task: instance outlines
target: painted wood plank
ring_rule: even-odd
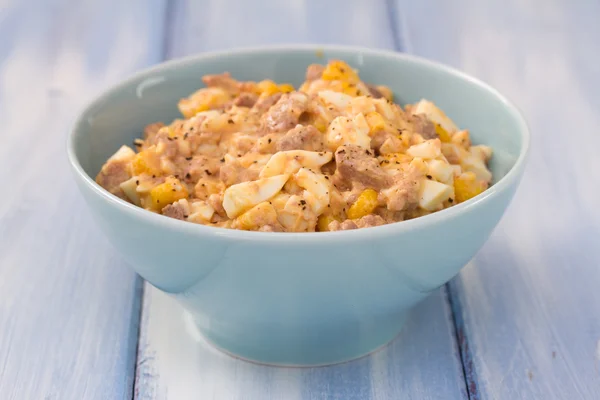
[[[174,301],[147,284],[143,306],[135,395],[137,400],[176,399],[345,399],[461,399],[467,397],[449,308],[444,290],[436,292],[416,309],[400,337],[388,347],[370,356],[354,362],[326,368],[306,369],[277,368],[260,366],[235,359],[214,350],[190,330],[186,315]],[[204,0],[200,1],[173,1],[170,13],[169,57],[177,57],[209,50],[274,43],[311,42],[353,44],[392,49],[394,45],[385,2],[344,1],[340,0],[326,2],[306,1],[281,2],[273,0],[257,2]]]
[[[78,110],[98,90],[140,67],[157,61],[161,53],[162,1],[2,1],[0,16],[0,100],[0,113],[2,145],[0,149],[0,180],[3,184],[0,206],[0,375],[0,399],[12,400],[31,399],[128,399],[132,398],[142,283],[108,244],[91,219],[68,168],[65,150],[66,134]]]
[[[600,245],[600,214],[596,200],[600,194],[597,150],[600,146],[600,58],[598,50],[600,3],[583,0],[567,2],[557,0],[503,1],[484,2],[473,0],[450,2],[431,0],[417,2],[398,0],[396,19],[407,23],[402,32],[411,52],[451,64],[487,81],[503,92],[521,108],[530,124],[533,137],[531,159],[519,192],[500,225],[484,248],[450,286],[457,315],[471,398],[477,399],[600,399]]]

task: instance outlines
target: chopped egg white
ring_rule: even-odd
[[[120,187],[131,202],[139,207],[141,204],[140,197],[137,191],[137,186],[138,186],[137,182],[139,182],[139,178],[134,176],[128,180],[120,184]]]
[[[370,148],[371,139],[369,135],[369,126],[363,114],[359,113],[352,119],[345,117],[336,117],[328,126],[326,134],[327,146],[334,152],[339,146],[347,144],[352,144],[360,146],[366,149]]]
[[[492,174],[487,167],[485,161],[481,157],[478,151],[470,152],[465,150],[461,155],[460,165],[464,171],[470,171],[475,173],[478,179],[489,183],[492,179]]]
[[[428,174],[438,181],[443,183],[450,184],[452,183],[455,172],[453,166],[442,160],[435,159],[427,161],[428,167]]]
[[[376,110],[375,106],[372,99],[365,96],[360,96],[356,97],[351,97],[349,108],[349,115],[355,115],[359,113],[363,113],[365,115],[371,112],[375,112]]]
[[[424,114],[427,118],[433,122],[438,124],[445,130],[450,134],[452,134],[458,130],[458,128],[450,118],[446,116],[446,114],[433,103],[429,101],[425,100],[420,100],[417,104],[412,111],[413,114]]]
[[[293,174],[297,172],[303,167],[317,170],[332,159],[333,155],[331,152],[315,152],[303,150],[292,150],[288,151],[281,151],[272,155],[269,160],[263,168],[260,173],[261,178],[287,173],[288,174]]]
[[[392,121],[395,117],[396,113],[393,106],[385,99],[381,98],[382,99],[375,99],[374,101],[376,110],[383,116],[387,119]]]
[[[268,202],[262,202],[237,217],[235,221],[235,227],[246,230],[254,230],[266,225],[276,225],[278,222],[277,213],[273,205]]]
[[[305,168],[301,168],[294,177],[294,179],[300,187],[305,188],[304,196],[307,202],[315,214],[319,214],[322,213],[330,202],[330,185],[328,180],[321,174],[315,173]]]
[[[349,106],[353,99],[353,97],[346,94],[329,90],[323,90],[318,93],[318,97],[327,104],[330,104],[341,110],[342,110]]]
[[[443,207],[443,202],[453,197],[453,187],[442,183],[427,179],[421,182],[419,193],[419,206],[428,211],[435,211]]]
[[[407,154],[414,157],[418,157],[426,159],[433,159],[439,157],[441,154],[441,143],[439,139],[431,139],[423,142],[412,146],[406,151]]]
[[[454,134],[451,139],[452,143],[453,143],[467,149],[471,146],[470,136],[468,131],[466,130],[462,130],[455,133]]]
[[[477,155],[479,155],[484,161],[488,161],[492,156],[493,151],[491,147],[490,146],[482,145],[474,145],[476,146],[471,146],[470,150],[472,154]]]
[[[420,157],[416,157],[410,162],[410,166],[417,171],[419,171],[421,174],[426,175],[428,171],[428,167],[426,162],[421,158]]]
[[[314,215],[311,210],[307,210],[305,205],[301,202],[305,201],[303,197],[298,195],[291,195],[281,210],[277,214],[279,223],[287,229],[291,231],[302,231],[309,230],[311,224],[316,222],[316,217]]]
[[[160,161],[160,165],[162,170],[168,174],[171,175],[175,173],[177,167],[176,166],[169,158],[161,158]]]
[[[194,201],[189,207],[189,213],[188,220],[196,222],[201,222],[210,221],[215,211],[213,207],[204,201]]]
[[[234,218],[256,205],[271,198],[279,192],[289,178],[290,174],[282,174],[254,181],[244,182],[230,186],[225,190],[223,200],[223,206],[229,218]]]
[[[123,145],[106,161],[109,162],[128,162],[132,160],[135,156],[136,154],[134,150],[129,147],[125,145]]]

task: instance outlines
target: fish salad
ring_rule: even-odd
[[[214,227],[269,232],[305,232],[345,230],[376,226],[415,218],[439,211],[465,201],[485,191],[491,183],[492,175],[487,165],[493,150],[486,145],[472,145],[468,130],[462,130],[431,101],[423,100],[403,107],[395,103],[390,88],[362,83],[356,70],[341,60],[332,60],[326,65],[308,65],[304,83],[297,89],[289,84],[264,80],[257,82],[236,80],[229,74],[207,75],[202,78],[205,86],[177,103],[183,118],[168,123],[156,122],[148,125],[132,147],[123,146],[106,161],[96,178],[97,183],[113,194],[144,209],[173,218]]]

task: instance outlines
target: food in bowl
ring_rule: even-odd
[[[324,365],[354,359],[381,347],[399,334],[417,303],[455,276],[486,242],[513,198],[525,169],[530,137],[525,121],[514,105],[492,88],[474,78],[440,64],[401,53],[352,47],[288,45],[207,53],[162,64],[140,72],[99,95],[81,112],[68,136],[67,153],[75,180],[97,225],[126,262],[145,280],[174,299],[189,312],[185,328],[176,323],[168,329],[187,329],[189,321],[207,341],[236,356],[263,363],[304,366]],[[178,221],[130,204],[102,189],[93,179],[110,154],[139,135],[140,128],[152,121],[171,121],[176,115],[176,103],[198,85],[199,72],[217,74],[226,71],[243,80],[255,80],[260,71],[266,71],[264,77],[276,77],[278,81],[300,83],[303,66],[323,62],[324,57],[329,60],[341,59],[359,67],[364,81],[388,84],[401,104],[418,103],[421,98],[434,99],[460,124],[471,129],[473,142],[489,144],[495,151],[488,167],[494,175],[493,185],[470,201],[427,216],[373,228],[326,233],[261,233],[232,229],[216,229],[209,226]]]
[[[305,82],[296,90],[290,83],[278,84],[270,80],[240,82],[226,73],[202,77],[206,87],[179,101],[178,107],[184,117],[166,125],[161,122],[150,123],[144,130],[143,139],[134,140],[135,150],[125,145],[107,160],[96,178],[97,183],[115,195],[147,210],[182,220],[211,226],[235,229],[274,232],[304,232],[344,230],[383,225],[423,216],[468,200],[487,189],[493,179],[487,164],[492,154],[491,147],[471,144],[468,130],[462,130],[433,103],[425,100],[402,107],[394,102],[392,91],[384,86],[372,86],[361,81],[356,71],[343,61],[334,60],[325,65],[313,64],[308,67]]]

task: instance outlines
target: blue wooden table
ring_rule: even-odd
[[[44,399],[179,399],[600,399],[600,156],[600,3],[596,1],[531,0],[527,1],[359,0],[312,1],[306,0],[171,0],[35,1],[1,0],[0,5],[0,239],[0,400]],[[531,159],[523,183],[503,221],[474,260],[450,283],[416,307],[402,335],[388,347],[364,359],[334,367],[311,369],[280,369],[249,364],[216,352],[195,335],[180,307],[136,277],[98,231],[73,183],[66,163],[65,136],[77,112],[95,94],[138,69],[171,58],[211,50],[262,44],[305,42],[351,44],[409,52],[453,65],[496,86],[521,108],[530,122],[533,138]]]

